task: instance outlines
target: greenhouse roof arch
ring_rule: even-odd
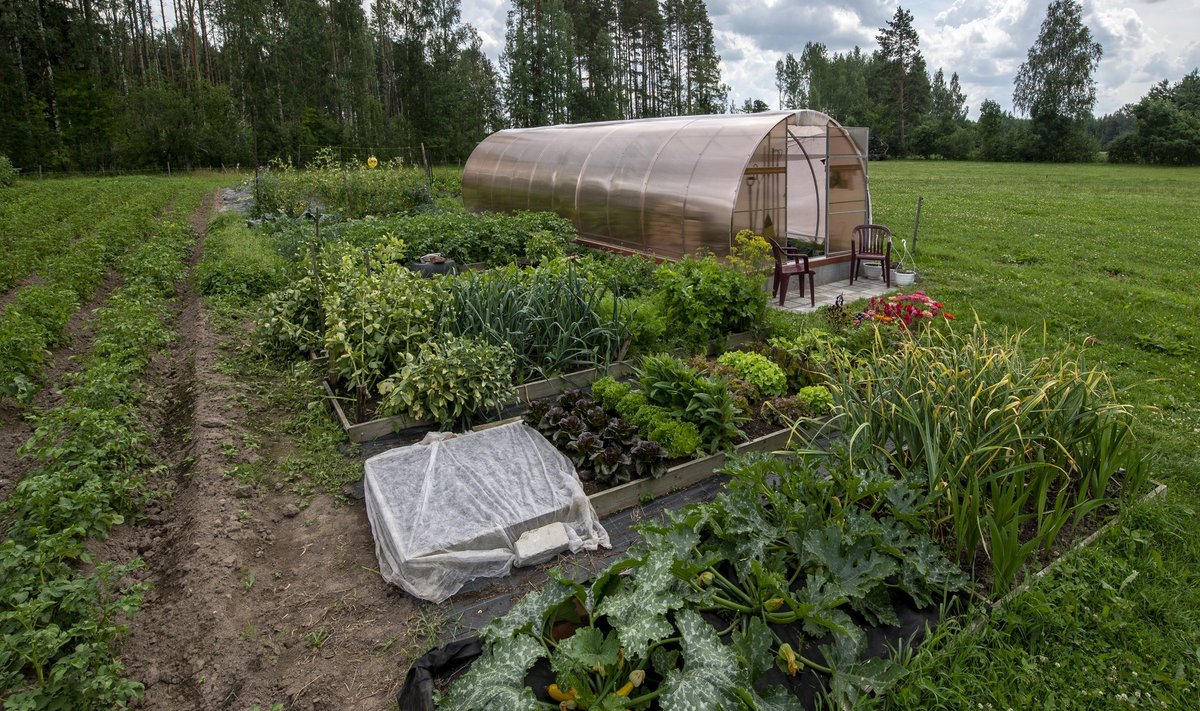
[[[870,222],[871,211],[867,169],[867,129],[843,127],[823,112],[805,110],[762,113],[673,117],[502,130],[488,137],[477,146],[464,166],[463,200],[472,211],[552,211],[572,221],[583,241],[675,259],[703,249],[724,257],[740,229],[749,229],[813,248],[814,254],[836,255],[850,251],[850,234],[855,225]]]

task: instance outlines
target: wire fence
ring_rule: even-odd
[[[253,166],[244,166],[239,165],[229,166],[191,168],[181,169],[169,165],[158,168],[128,169],[102,168],[89,170],[77,169],[66,170],[45,168],[41,165],[35,166],[13,167],[19,178],[29,180],[58,179],[84,177],[160,176],[187,175],[201,173],[218,173],[236,175],[247,173],[253,170]]]
[[[337,162],[353,161],[364,162],[373,155],[379,162],[388,162],[398,158],[406,165],[462,165],[461,160],[451,158],[446,148],[421,144],[414,146],[387,146],[367,145],[363,146],[316,144],[299,144],[295,156],[295,165],[302,167],[312,162],[319,152],[327,150]]]

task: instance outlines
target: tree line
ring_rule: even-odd
[[[1164,80],[1138,102],[1097,120],[1093,114],[1096,97],[1094,73],[1104,52],[1082,20],[1082,8],[1076,0],[1056,0],[1049,5],[1038,36],[1014,78],[1013,107],[1027,118],[1004,112],[997,100],[983,99],[978,121],[969,121],[967,104],[956,72],[947,79],[941,68],[929,76],[911,13],[900,7],[877,35],[878,48],[868,55],[859,48],[832,55],[822,43],[808,42],[798,56],[790,52],[775,64],[779,108],[817,108],[847,124],[871,128],[871,153],[875,158],[912,156],[999,161],[1092,161],[1104,149],[1110,161],[1174,164],[1200,164],[1200,81],[1195,70],[1174,85]],[[766,110],[765,102],[747,102],[743,110]]]
[[[20,0],[0,13],[0,150],[21,166],[74,169],[253,164],[276,158],[304,161],[320,146],[429,148],[437,160],[462,160],[485,135],[502,127],[720,111],[728,88],[723,86],[704,0],[516,0],[509,15],[505,50],[499,70],[481,49],[479,32],[462,20],[459,0],[371,0],[366,9],[360,0]]]
[[[0,16],[0,148],[17,166],[62,169],[197,167],[259,164],[277,158],[303,163],[321,146],[340,146],[353,153],[397,151],[410,160],[422,145],[438,160],[463,160],[484,136],[502,127],[769,109],[760,98],[730,104],[704,0],[513,0],[507,18],[504,50],[497,67],[483,52],[480,34],[462,19],[458,0],[302,0],[8,0]],[[928,72],[911,13],[901,7],[876,35],[877,49],[833,52],[817,41],[779,59],[775,69],[779,108],[816,108],[846,124],[870,127],[872,155],[1017,160],[1092,160],[1097,149],[1107,149],[1111,160],[1168,163],[1200,162],[1200,112],[1196,71],[1174,85],[1163,81],[1136,104],[1096,120],[1094,74],[1103,50],[1091,37],[1077,0],[1055,0],[1014,82],[1013,106],[1028,118],[1008,114],[992,99],[982,101],[979,119],[972,122],[957,73]]]

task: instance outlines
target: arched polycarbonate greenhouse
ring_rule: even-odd
[[[674,258],[703,249],[726,256],[737,231],[772,232],[797,246],[813,245],[815,253],[835,257],[850,250],[851,230],[858,224],[870,222],[871,210],[867,168],[867,129],[844,127],[822,112],[798,111],[661,118],[504,130],[487,137],[473,152],[464,169],[463,194],[467,208],[475,211],[552,210],[573,222],[583,241]]]

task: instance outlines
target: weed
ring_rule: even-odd
[[[330,633],[325,627],[321,627],[309,632],[304,635],[305,642],[310,647],[316,649],[320,649],[330,637]]]

